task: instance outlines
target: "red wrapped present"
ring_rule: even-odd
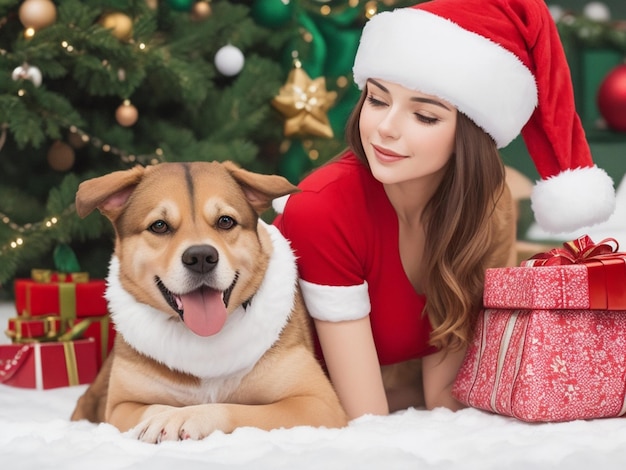
[[[612,238],[595,245],[587,236],[565,244],[564,248],[537,255],[517,268],[488,269],[486,274],[484,308],[479,317],[474,335],[453,387],[454,397],[466,405],[532,422],[552,422],[620,416],[626,413],[626,254],[617,252],[617,244]]]
[[[85,338],[93,338],[96,344],[98,369],[100,368],[108,354],[112,349],[116,332],[112,323],[109,315],[102,316],[82,318],[70,321],[68,330],[60,339]]]
[[[15,387],[39,389],[47,389],[91,383],[95,379],[97,372],[97,354],[95,342],[93,338],[74,341],[39,343],[35,342],[19,344],[0,345],[0,383]]]
[[[19,317],[9,318],[8,323],[8,328],[6,332],[7,336],[14,342],[43,341],[48,341],[56,339],[62,332],[62,324],[60,316],[51,316],[25,317]]]
[[[88,275],[84,273],[62,274],[44,270],[33,270],[32,279],[16,279],[14,285],[16,310],[19,316],[58,315],[65,319],[104,315],[108,313],[106,301],[104,295],[106,284],[104,279],[89,280]]]
[[[88,273],[60,273],[48,270],[34,269],[31,274],[31,279],[17,279],[14,283],[16,308],[19,314],[15,322],[10,322],[7,334],[14,342],[27,342],[31,339],[39,341],[67,341],[82,338],[94,338],[98,352],[97,363],[99,368],[113,345],[115,332],[110,319],[104,294],[106,286],[105,280],[101,279],[90,280]],[[60,322],[56,336],[49,332],[46,336],[34,335],[41,329],[36,325],[38,318],[53,318],[58,318]],[[27,333],[17,334],[18,324],[22,332],[27,325],[34,325]]]

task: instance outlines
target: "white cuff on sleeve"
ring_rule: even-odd
[[[320,285],[301,280],[299,280],[300,285],[305,303],[310,315],[317,320],[336,322],[360,319],[370,314],[371,307],[368,290],[368,286],[366,282],[360,285],[350,286],[330,286]]]

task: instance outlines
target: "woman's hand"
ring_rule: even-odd
[[[457,351],[450,351],[442,350],[423,358],[422,364],[423,370],[424,394],[426,409],[432,409],[438,407],[445,407],[455,411],[464,407],[462,404],[452,397],[451,390],[459,369],[465,356],[466,348],[463,348]]]

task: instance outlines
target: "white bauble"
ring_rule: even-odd
[[[15,68],[12,73],[12,80],[17,81],[23,79],[31,81],[35,87],[39,87],[42,83],[42,74],[39,68],[31,65],[24,64]]]
[[[583,11],[584,16],[592,20],[597,21],[608,21],[611,19],[611,15],[610,10],[607,5],[602,2],[596,1],[588,3],[584,8]]]
[[[556,22],[560,21],[563,16],[564,16],[565,12],[564,8],[562,6],[555,4],[549,4],[548,8],[553,19]]]
[[[230,44],[219,49],[215,55],[214,62],[217,69],[220,73],[226,76],[234,76],[241,72],[243,68],[245,60],[244,56],[240,49]]]

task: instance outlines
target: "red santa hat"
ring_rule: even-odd
[[[454,105],[492,137],[499,148],[505,147],[521,133],[541,179],[534,185],[531,202],[537,223],[548,232],[556,233],[570,231],[604,221],[612,214],[615,204],[613,182],[606,172],[594,165],[580,120],[576,112],[570,72],[557,29],[544,0],[433,0],[415,6],[377,14],[365,25],[353,68],[355,82],[362,90],[368,78],[377,78],[440,97]]]

